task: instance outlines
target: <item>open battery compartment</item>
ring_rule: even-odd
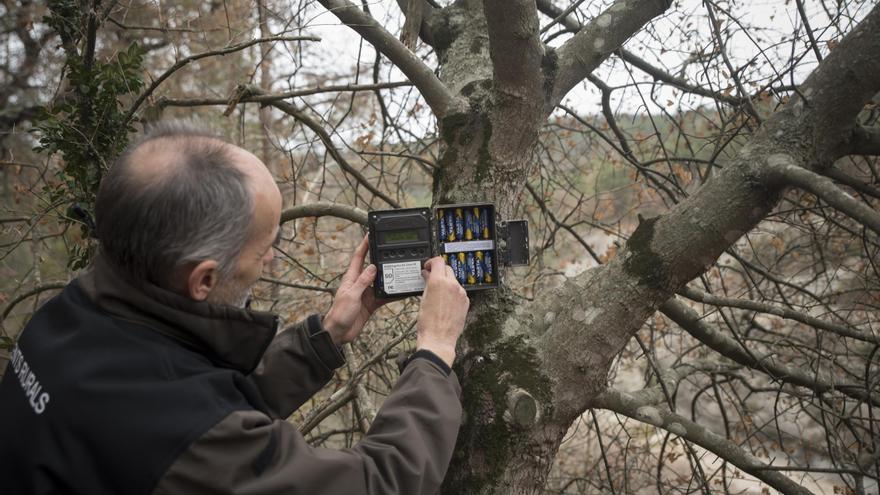
[[[494,205],[493,204],[462,204],[438,206],[435,210],[434,237],[439,254],[452,269],[458,281],[468,290],[477,290],[498,287],[498,241]]]

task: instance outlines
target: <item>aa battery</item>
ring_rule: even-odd
[[[454,224],[454,213],[450,210],[446,210],[445,214],[445,218],[446,226],[445,225],[446,233],[446,239],[451,242],[457,239],[455,235]]]
[[[464,236],[465,240],[472,240],[475,238],[475,234],[479,236],[480,225],[478,216],[476,219],[474,213],[470,208],[464,211],[465,217],[465,229]],[[476,208],[472,209],[476,211]]]
[[[445,240],[447,236],[447,232],[446,225],[444,218],[444,213],[442,209],[437,209],[437,219],[438,233],[441,240]]]
[[[483,266],[484,262],[484,253],[481,251],[477,251],[473,254],[475,255],[475,261],[474,265],[475,271],[475,277],[478,282],[484,281],[484,270]]]
[[[479,238],[481,235],[482,227],[481,216],[479,207],[473,207],[468,210],[468,213],[471,218],[472,222],[472,228],[473,238]]]
[[[459,252],[456,256],[458,260],[459,272],[456,274],[457,278],[462,285],[467,281],[466,274],[467,270],[466,265],[466,256],[464,252]]]
[[[490,284],[493,280],[493,276],[494,274],[492,262],[492,256],[490,251],[486,251],[484,255],[484,281]]]
[[[475,256],[473,252],[468,252],[466,256],[466,279],[468,284],[476,284],[477,282],[475,262]]]
[[[455,234],[456,239],[460,240],[464,240],[464,217],[462,208],[455,208],[454,222]]]
[[[490,239],[489,223],[489,219],[488,210],[484,207],[480,212],[479,216],[483,239]],[[478,208],[474,208],[475,212]]]
[[[450,259],[450,265],[456,278],[459,282],[463,284],[465,279],[464,270],[464,263],[459,258],[459,256],[453,255]],[[457,253],[463,256],[464,253]]]

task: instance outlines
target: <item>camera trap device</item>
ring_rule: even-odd
[[[414,208],[372,211],[368,213],[370,260],[378,269],[374,285],[375,295],[380,298],[395,298],[421,294],[426,286],[421,271],[425,262],[433,256],[442,256],[466,291],[490,289],[500,286],[500,268],[527,265],[529,258],[528,224],[526,220],[503,221],[496,217],[494,203],[470,203],[465,204],[440,205],[434,208]]]

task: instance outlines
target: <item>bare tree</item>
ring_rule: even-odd
[[[158,50],[147,86],[127,107],[133,121],[155,113],[223,110],[234,119],[241,140],[261,135],[262,155],[278,175],[287,200],[283,261],[265,281],[273,289],[264,303],[292,316],[328,298],[340,273],[333,255],[351,224],[365,224],[365,209],[475,201],[491,201],[506,219],[525,214],[532,220],[535,254],[530,269],[510,274],[503,289],[475,294],[456,370],[463,385],[466,413],[444,493],[734,492],[755,481],[784,493],[811,493],[837,485],[856,494],[876,490],[880,470],[880,447],[875,417],[879,403],[877,365],[880,243],[879,176],[880,8],[861,2],[796,2],[788,9],[795,33],[767,33],[750,25],[740,5],[708,1],[696,6],[653,0],[619,0],[603,3],[497,0],[398,0],[397,6],[318,0],[318,4],[270,2],[212,10],[213,21],[190,26],[172,17],[153,27],[126,22],[127,7],[108,10],[115,27],[136,39],[138,30],[157,29],[173,47],[205,33],[215,44],[187,54]],[[412,303],[389,307],[350,354],[353,360],[328,392],[295,419],[314,444],[355,441],[365,430],[395,375],[388,361],[411,341]],[[376,50],[357,49],[357,60],[327,64],[299,30],[326,23],[331,14]],[[253,48],[231,78],[200,86],[197,65]],[[736,51],[744,38],[751,44],[746,57]],[[30,292],[7,306],[5,316]]]

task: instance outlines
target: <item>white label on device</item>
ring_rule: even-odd
[[[423,291],[425,287],[425,282],[421,275],[421,261],[406,261],[408,262],[386,263],[382,263],[384,289],[387,294],[394,294],[410,292]]]
[[[444,243],[444,252],[448,253],[474,251],[489,251],[494,249],[494,240],[474,240],[472,241],[468,241],[450,242]]]

